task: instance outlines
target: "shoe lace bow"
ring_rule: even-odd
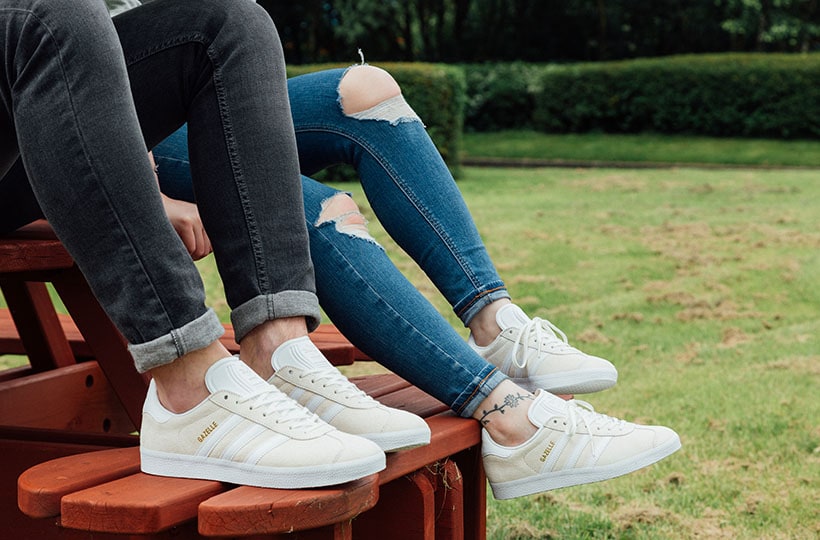
[[[512,361],[515,366],[522,369],[526,367],[530,356],[537,358],[545,351],[549,349],[559,351],[572,349],[564,332],[548,320],[535,317],[522,326],[516,335],[512,351]],[[528,343],[533,334],[538,345],[534,355],[529,352]]]

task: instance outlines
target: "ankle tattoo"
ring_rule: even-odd
[[[530,394],[526,394],[516,393],[515,395],[511,394],[506,395],[502,403],[495,403],[491,410],[483,410],[479,421],[483,427],[490,423],[490,415],[496,413],[505,414],[505,410],[518,407],[523,401],[531,401],[535,398]]]

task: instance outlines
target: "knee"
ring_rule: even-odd
[[[352,197],[346,193],[340,192],[323,201],[320,214],[316,224],[318,226],[333,224],[337,232],[350,236],[368,240],[375,242],[369,233],[367,220]]]
[[[353,66],[346,72],[339,85],[339,93],[344,113],[350,115],[364,111],[401,94],[401,88],[390,74],[382,69],[367,65]]]
[[[275,26],[266,11],[253,0],[236,0],[229,2],[222,0],[200,0],[189,4],[180,4],[179,9],[193,10],[191,14],[180,15],[188,20],[196,20],[200,17],[204,26],[203,33],[212,37],[212,39],[227,42],[233,47],[247,46],[261,54],[272,48],[279,52],[280,44]]]

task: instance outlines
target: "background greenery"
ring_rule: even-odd
[[[805,52],[817,48],[820,41],[820,3],[811,0],[552,0],[547,2],[527,0],[312,0],[289,2],[277,0],[259,0],[275,21],[285,46],[286,61],[290,64],[336,61],[353,62],[359,59],[355,51],[361,47],[370,61],[482,62],[493,61],[593,61],[692,53],[739,51]]]
[[[557,65],[551,64],[504,63],[463,65],[467,81],[467,104],[465,124],[470,131],[530,128],[547,132],[583,132],[594,131],[632,133],[636,132],[685,133],[718,136],[784,137],[820,137],[820,54],[797,55],[744,53],[682,56],[622,61]]]

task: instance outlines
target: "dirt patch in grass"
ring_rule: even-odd
[[[707,508],[700,517],[693,518],[679,524],[688,532],[681,537],[711,539],[735,539],[739,536],[736,530],[728,525],[729,515],[726,511]]]
[[[720,297],[714,299],[704,296],[697,296],[689,292],[676,290],[676,285],[671,282],[656,281],[646,285],[643,289],[649,293],[645,300],[650,304],[664,304],[682,307],[675,316],[679,321],[686,322],[697,320],[714,320],[723,321],[752,318],[765,319],[767,315],[752,308],[752,304],[746,305],[740,305],[722,295],[731,293],[724,290],[724,286],[715,283],[711,290]],[[730,336],[724,336],[725,343],[730,345]],[[734,336],[737,341],[738,336]]]
[[[811,376],[816,376],[820,375],[820,355],[811,355],[807,356],[793,356],[781,359],[759,366],[759,369],[772,370],[784,370],[791,371]]]
[[[613,340],[598,330],[593,328],[588,328],[575,336],[574,340],[582,343],[603,344],[609,344]]]
[[[729,327],[724,329],[722,339],[718,347],[725,349],[734,348],[738,346],[752,341],[752,338],[738,328]]]
[[[640,228],[640,240],[654,253],[674,262],[678,275],[688,276],[702,275],[704,269],[719,266],[725,263],[739,263],[755,257],[757,253],[762,253],[771,248],[780,248],[784,246],[813,248],[820,246],[820,234],[802,232],[797,230],[784,228],[785,224],[774,219],[775,224],[759,223],[717,226],[704,222],[671,223],[667,222],[659,226],[648,226]],[[774,264],[781,269],[781,278],[787,282],[793,280],[801,269],[799,262],[793,259],[784,259]],[[758,261],[748,263],[751,268],[763,263]]]

